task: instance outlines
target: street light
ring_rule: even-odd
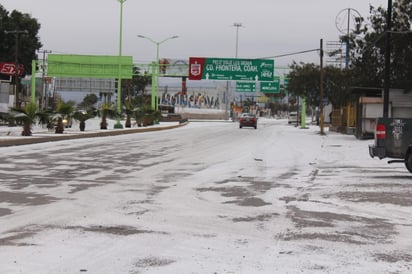
[[[159,80],[160,69],[159,62],[159,45],[171,39],[175,39],[179,37],[180,36],[175,35],[167,38],[161,41],[156,41],[149,37],[141,35],[137,35],[137,37],[149,40],[150,41],[155,44],[157,48],[156,59],[156,63],[155,68],[152,73],[153,77],[152,78],[152,87],[151,100],[152,108],[157,111],[158,107],[158,106],[156,102],[156,96],[158,96]],[[153,83],[153,80],[155,80],[155,83]]]
[[[238,39],[239,27],[242,27],[243,26],[242,23],[234,23],[233,26],[236,27],[236,47],[235,58],[238,58]]]
[[[122,124],[120,123],[121,113],[121,66],[122,46],[122,31],[123,11],[123,5],[126,0],[117,0],[120,4],[120,21],[119,42],[119,60],[118,75],[117,96],[117,121],[114,127],[115,128],[123,128]]]
[[[232,93],[231,82],[229,85],[229,81],[227,81],[226,94],[226,110],[225,112],[227,116],[227,119],[229,119],[228,108],[229,110],[229,105],[232,99],[230,98],[234,97],[232,95],[233,91]],[[236,27],[236,41],[235,56],[236,60],[238,57],[238,41],[239,31],[239,27],[243,27],[242,23],[238,23],[233,23],[233,27]],[[236,101],[236,97],[232,100],[235,102]],[[230,89],[229,87],[230,84]]]

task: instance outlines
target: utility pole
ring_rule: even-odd
[[[391,44],[391,31],[392,25],[391,21],[392,19],[392,0],[388,0],[387,21],[386,37],[385,46],[385,56],[384,79],[384,83],[383,106],[383,117],[388,119],[389,115],[389,104],[390,80],[390,66]]]
[[[48,105],[48,98],[47,94],[45,90],[45,84],[46,66],[46,54],[53,52],[49,50],[41,50],[43,51],[39,51],[39,53],[43,54],[42,59],[42,63],[41,67],[42,71],[42,101],[41,99],[43,109],[47,109]],[[31,76],[34,77],[34,75]]]
[[[323,87],[323,39],[320,39],[320,110],[319,108],[320,114],[320,125],[321,135],[324,135],[324,122],[323,103],[323,92],[324,94]]]
[[[15,34],[15,75],[14,79],[15,89],[15,107],[18,108],[19,106],[19,92],[18,88],[19,80],[19,64],[18,60],[19,46],[19,34],[26,34],[29,32],[26,30],[15,30],[11,31],[4,31],[5,34]]]

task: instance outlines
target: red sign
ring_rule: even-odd
[[[206,58],[196,57],[190,57],[189,60],[189,80],[200,80],[202,79],[204,67],[206,62]]]
[[[3,74],[12,76],[16,75],[16,67],[15,63],[0,63],[0,74]],[[24,67],[21,63],[19,66],[18,73],[19,76],[22,76],[24,72]]]

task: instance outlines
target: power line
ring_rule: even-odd
[[[263,59],[278,58],[294,55],[296,55],[310,52],[319,51],[321,50],[319,49],[310,49],[312,50],[307,50],[296,52],[279,55],[266,57],[256,58],[259,59]]]

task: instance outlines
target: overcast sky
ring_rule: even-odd
[[[369,5],[387,7],[387,0],[214,0],[203,1],[193,0],[152,0],[148,1],[128,0],[123,4],[123,55],[131,55],[136,63],[146,63],[156,59],[156,45],[148,40],[136,37],[138,34],[147,36],[156,41],[161,41],[176,34],[180,37],[160,44],[160,57],[184,59],[195,56],[233,58],[236,54],[236,28],[233,23],[243,23],[238,30],[238,58],[255,58],[273,56],[319,48],[320,38],[326,42],[337,41],[340,34],[335,22],[341,11],[348,8],[356,9],[363,17],[369,17]],[[41,23],[40,38],[45,49],[56,53],[117,55],[119,51],[120,6],[119,0],[72,0],[68,1],[44,0],[2,0],[1,5],[10,12],[15,9],[30,14]],[[318,64],[319,58],[316,52],[275,59],[275,66],[285,66],[293,61],[313,62]]]

